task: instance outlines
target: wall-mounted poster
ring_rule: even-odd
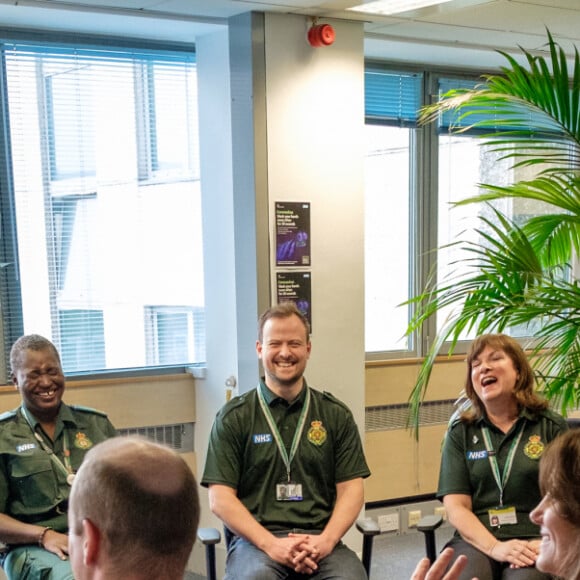
[[[276,266],[310,266],[311,262],[310,243],[310,202],[276,202],[275,207],[276,233]]]
[[[279,303],[286,301],[293,301],[297,307],[307,318],[312,330],[311,305],[311,272],[300,272],[294,271],[292,272],[281,272],[277,273],[277,299]]]

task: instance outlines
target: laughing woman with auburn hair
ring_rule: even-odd
[[[458,530],[447,546],[453,548],[455,558],[466,554],[468,562],[459,580],[476,578],[480,580],[538,580],[550,578],[535,566],[538,557],[540,534],[538,525],[530,521],[529,514],[541,499],[538,477],[540,458],[546,446],[568,427],[566,421],[548,408],[548,402],[536,395],[534,375],[523,349],[515,339],[503,334],[487,334],[474,339],[467,357],[467,375],[464,389],[472,407],[450,425],[443,448],[438,493],[444,504],[450,523]]]

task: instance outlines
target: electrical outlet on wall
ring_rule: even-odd
[[[412,510],[408,512],[408,526],[409,528],[417,526],[421,518],[422,514],[421,515],[421,510]]]
[[[399,514],[396,512],[379,516],[377,521],[381,532],[395,531],[399,531]]]

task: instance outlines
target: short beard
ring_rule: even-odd
[[[282,379],[275,374],[276,373],[266,371],[267,377],[273,382],[274,382],[280,386],[285,387],[291,387],[303,377],[303,373],[299,373],[290,378],[286,379]]]

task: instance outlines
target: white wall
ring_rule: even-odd
[[[360,426],[364,420],[364,221],[363,159],[364,95],[363,30],[361,22],[330,21],[336,32],[336,42],[330,47],[314,48],[305,41],[310,18],[267,13],[265,22],[268,165],[268,194],[270,206],[270,247],[275,248],[273,212],[275,201],[311,202],[312,276],[312,354],[306,373],[307,379],[316,388],[329,391],[348,403]],[[275,296],[275,256],[272,250],[272,295]]]

